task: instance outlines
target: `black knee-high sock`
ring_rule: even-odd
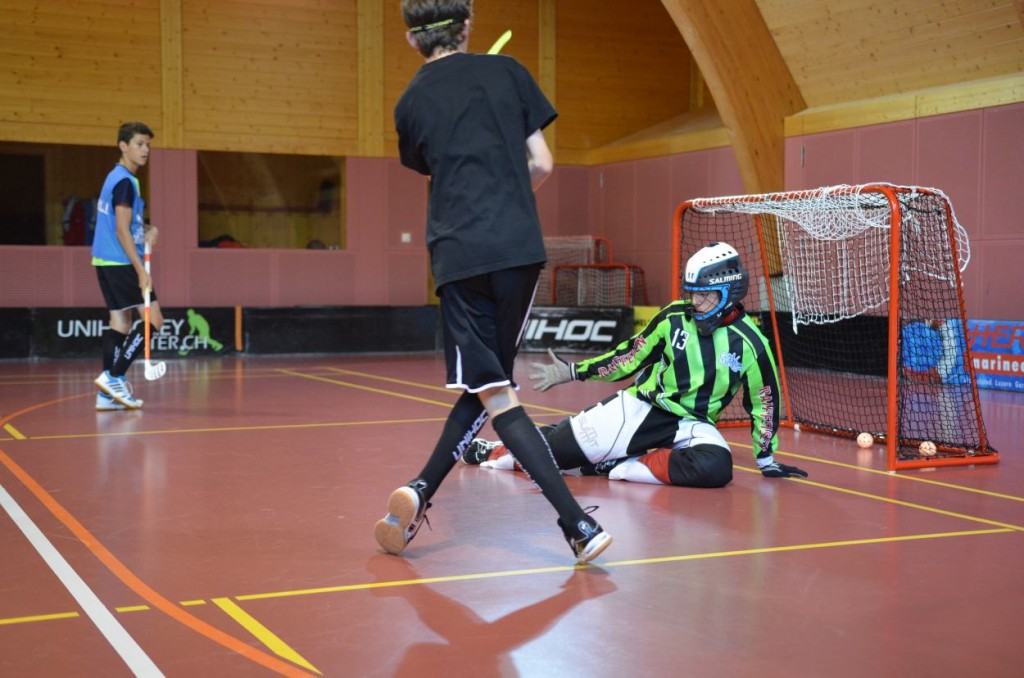
[[[434,495],[446,476],[458,461],[468,445],[484,425],[488,416],[478,396],[472,393],[464,392],[452,409],[445,424],[440,437],[431,456],[419,476],[426,484],[425,489],[421,486],[427,499]]]
[[[103,368],[105,371],[112,372],[117,360],[120,355],[122,346],[127,336],[113,329],[108,329],[104,332],[103,339]]]
[[[141,325],[131,330],[131,331],[124,340],[120,350],[120,354],[115,361],[110,374],[115,377],[120,377],[125,374],[132,363],[143,351],[144,335]]]
[[[574,525],[586,517],[582,509],[570,492],[558,470],[546,439],[537,429],[522,407],[518,406],[495,417],[492,423],[497,434],[508,449],[512,450],[515,457],[524,470],[538,486],[544,495],[556,510],[564,525]]]

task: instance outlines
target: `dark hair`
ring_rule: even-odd
[[[425,57],[430,57],[438,50],[456,50],[462,43],[464,34],[465,22],[472,18],[472,0],[402,0],[401,7],[404,22],[413,34],[420,52]]]
[[[148,126],[141,122],[128,122],[122,124],[118,131],[118,143],[122,142],[129,143],[136,134],[142,134],[153,138],[154,134]]]

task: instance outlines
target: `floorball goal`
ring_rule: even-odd
[[[691,200],[679,205],[674,214],[673,279],[677,294],[682,296],[682,273],[688,256],[711,241],[727,242],[737,249],[752,278],[745,306],[774,344],[781,380],[784,426],[853,438],[866,431],[887,448],[889,470],[925,467],[997,463],[998,454],[986,437],[975,374],[969,348],[961,276],[970,258],[969,241],[947,197],[936,189],[870,183],[793,192]],[[719,425],[750,425],[738,401],[725,410]]]

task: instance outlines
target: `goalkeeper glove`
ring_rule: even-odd
[[[572,365],[559,357],[550,348],[548,351],[552,363],[532,363],[533,369],[529,378],[534,381],[534,389],[538,391],[545,391],[555,385],[573,380],[575,371]]]
[[[799,477],[808,478],[808,473],[797,467],[781,464],[777,462],[772,462],[771,464],[761,467],[761,471],[764,477],[775,478]]]

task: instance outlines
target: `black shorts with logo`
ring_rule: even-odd
[[[133,265],[109,265],[105,266],[95,266],[100,288],[109,311],[124,310],[144,305],[144,301],[137,274]],[[151,290],[151,302],[157,301],[157,296],[155,290]]]
[[[447,374],[447,387],[464,389],[476,393],[490,388],[516,384],[512,378],[514,362],[527,323],[542,264],[493,272],[445,284],[439,290]]]

